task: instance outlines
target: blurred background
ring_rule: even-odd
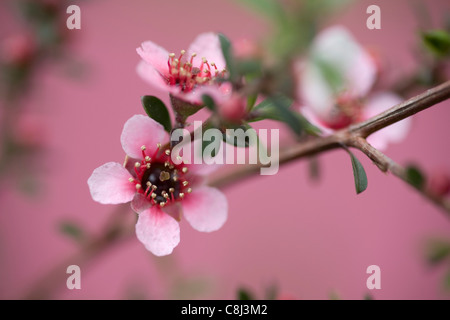
[[[144,113],[139,98],[143,95],[156,95],[169,104],[167,93],[152,89],[135,72],[139,57],[135,50],[144,40],[152,40],[173,53],[187,48],[197,34],[207,31],[223,32],[232,40],[258,39],[266,34],[269,27],[262,17],[236,0],[148,1],[63,1],[62,21],[55,18],[49,44],[39,45],[45,55],[22,91],[10,93],[1,103],[2,134],[13,137],[16,144],[6,150],[18,156],[2,163],[0,181],[0,299],[24,299],[39,280],[51,270],[64,281],[56,284],[51,299],[234,299],[242,287],[259,299],[276,290],[276,298],[313,299],[362,299],[368,294],[377,299],[449,299],[450,293],[445,287],[445,278],[450,284],[449,265],[432,266],[426,261],[425,245],[429,239],[439,238],[448,239],[450,231],[449,215],[425,200],[409,186],[392,176],[383,174],[361,153],[355,152],[365,167],[369,181],[369,189],[357,196],[354,190],[351,164],[345,151],[338,150],[319,155],[320,180],[309,178],[307,159],[286,165],[274,176],[256,176],[223,189],[229,201],[229,218],[223,228],[210,234],[197,232],[185,221],[181,221],[181,242],[170,257],[152,256],[134,236],[111,247],[87,262],[67,259],[79,251],[84,238],[100,233],[116,207],[95,203],[90,196],[87,180],[95,168],[108,161],[122,161],[124,156],[119,139],[124,122],[135,114]],[[380,55],[390,76],[396,78],[417,68],[414,50],[420,23],[413,1],[360,1],[352,3],[322,25],[342,24],[350,29],[358,41]],[[414,116],[412,130],[404,142],[389,146],[387,155],[401,164],[416,163],[426,172],[450,172],[449,130],[450,104],[448,100]],[[0,41],[5,49],[15,40],[22,53],[32,52],[38,46],[26,37],[33,17],[21,18],[16,1],[1,1],[0,6]],[[447,0],[425,2],[432,26],[439,27],[450,6]],[[81,290],[68,290],[65,285],[66,267],[70,264],[81,264]],[[81,30],[67,30],[65,7],[76,3],[81,9]],[[375,264],[381,267],[381,289],[369,291],[366,286],[366,267]],[[382,30],[368,30],[366,9],[372,3],[381,7]],[[18,64],[22,72],[29,61],[26,55]],[[287,130],[281,134],[282,143],[291,139]],[[128,209],[128,222],[133,221],[135,214]],[[52,6],[52,1],[40,1]],[[11,81],[3,76],[2,82]]]

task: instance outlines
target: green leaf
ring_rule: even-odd
[[[252,75],[257,76],[255,75],[260,75],[262,71],[262,65],[260,61],[253,59],[247,59],[239,61],[237,63],[236,69],[237,68],[239,74],[244,76],[247,75]]]
[[[298,120],[296,113],[291,110],[290,107],[292,101],[283,96],[276,95],[268,98],[269,102],[273,105],[278,119],[283,122],[290,127],[290,128],[296,135],[300,136],[304,132],[303,128],[301,124]]]
[[[229,129],[234,129],[236,134],[232,137],[226,134],[226,130],[223,136],[223,141],[227,143],[236,147],[244,147],[246,148],[252,145],[250,140],[246,134],[247,130],[253,130],[253,129],[250,125],[246,124],[242,124],[237,126],[228,128]],[[254,131],[255,136],[256,134],[256,139],[258,139],[258,137],[256,131]],[[238,134],[242,132],[242,135]],[[257,144],[257,141],[254,142]],[[241,129],[242,131],[238,130]]]
[[[366,173],[364,169],[364,168],[360,162],[348,148],[344,148],[349,154],[351,158],[352,167],[353,171],[356,193],[359,194],[366,190],[366,189],[368,185],[368,181]]]
[[[215,139],[217,138],[213,137],[210,141],[202,139],[202,158],[206,148],[207,147],[212,143],[216,143]],[[216,154],[216,149],[213,149],[212,153],[211,151],[211,156],[214,157],[215,157],[217,153]]]
[[[228,38],[224,35],[223,34],[219,34],[219,39],[223,55],[225,59],[226,65],[227,70],[228,70],[231,82],[235,82],[234,81],[236,77],[235,63],[234,58],[232,52],[232,48],[231,43]]]
[[[240,300],[254,300],[253,294],[248,290],[243,288],[240,288],[237,293],[237,299]]]
[[[84,231],[83,231],[82,227],[77,224],[73,222],[68,221],[64,221],[59,224],[59,229],[61,233],[71,238],[77,242],[81,242],[85,237],[86,236]]]
[[[425,177],[424,175],[419,168],[413,165],[409,165],[406,169],[406,179],[409,184],[418,189],[421,189],[425,184]]]
[[[170,98],[172,106],[173,111],[174,110],[176,117],[177,121],[182,123],[183,124],[189,116],[193,115],[204,107],[204,105],[195,105],[180,99],[170,94]]]
[[[166,106],[161,100],[154,96],[142,96],[141,100],[143,107],[149,117],[161,124],[164,127],[165,131],[170,132],[172,128],[170,116]]]
[[[204,94],[203,96],[202,94],[202,100],[205,106],[210,110],[214,112],[217,110],[214,100],[208,95]]]
[[[448,258],[450,257],[450,242],[446,240],[440,239],[433,239],[428,241],[425,252],[427,261],[432,265],[436,265]]]
[[[450,33],[444,30],[433,30],[422,33],[422,40],[426,48],[438,57],[442,57],[446,56],[450,54]]]
[[[290,109],[290,105],[292,104],[292,100],[282,95],[277,95],[266,99],[253,108],[253,114],[254,118],[249,122],[256,122],[261,120],[268,119],[284,122],[298,135],[300,135],[304,132],[313,135],[317,135],[320,133],[320,129],[314,126],[305,118],[300,114]]]

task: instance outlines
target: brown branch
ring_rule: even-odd
[[[365,137],[379,130],[413,115],[440,102],[450,98],[450,80],[441,85],[431,89],[396,106],[366,121],[336,132],[332,135],[324,137],[315,137],[288,147],[280,151],[280,164],[285,164],[289,162],[337,148],[343,145],[357,148],[365,154],[384,172],[390,172],[404,181],[408,182],[405,169],[400,166],[366,142]],[[77,254],[51,270],[34,285],[26,298],[50,298],[55,289],[62,287],[67,279],[66,269],[67,265],[85,263],[128,238],[134,233],[133,226],[124,222],[125,211],[129,207],[125,205],[118,208],[116,213],[112,215],[111,220],[97,237],[93,237],[85,243]],[[222,188],[259,172],[261,165],[244,165],[238,167],[235,171],[216,176],[210,183],[210,185]],[[450,213],[450,205],[449,201],[438,197],[426,189],[416,189],[429,199]]]
[[[363,122],[353,125],[347,129],[349,133],[358,135],[365,138],[371,134],[393,124],[413,115],[438,103],[450,98],[450,80],[444,83],[412,98],[389,109],[382,113]]]

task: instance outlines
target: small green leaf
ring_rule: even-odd
[[[254,118],[249,121],[254,122],[266,119],[269,119],[283,122],[289,126],[297,135],[300,135],[304,132],[315,135],[319,134],[320,130],[307,121],[301,114],[290,109],[290,107],[293,101],[283,95],[276,95],[266,99],[253,108],[253,114]]]
[[[425,184],[425,177],[424,175],[419,168],[413,165],[409,165],[406,169],[406,179],[409,184],[418,189],[421,189]]]
[[[234,58],[232,52],[232,48],[231,43],[228,38],[224,35],[220,34],[218,35],[223,55],[225,59],[226,65],[226,67],[229,73],[230,79],[233,83],[234,81],[236,76],[235,63]]]
[[[205,151],[205,150],[209,145],[213,143],[218,143],[214,140],[216,139],[213,135],[213,139],[210,140],[210,141],[202,139],[202,158]],[[214,157],[217,155],[216,149],[214,148],[211,153],[211,156]]]
[[[422,39],[425,47],[438,57],[442,57],[446,56],[450,54],[450,33],[444,30],[432,30],[422,33]]]
[[[246,108],[247,112],[251,111],[254,106],[258,96],[257,94],[252,94],[247,97],[247,104]]]
[[[203,96],[202,94],[202,100],[205,106],[210,110],[214,112],[217,110],[214,100],[208,95],[204,94]]]
[[[172,106],[173,111],[174,110],[177,121],[183,124],[187,119],[190,115],[191,116],[200,110],[205,106],[203,105],[196,105],[180,99],[170,94],[170,98]]]
[[[428,241],[425,252],[427,261],[432,265],[436,265],[443,261],[444,260],[450,257],[450,242],[446,240],[440,239],[433,239]]]
[[[244,60],[238,61],[236,67],[240,75],[260,75],[262,70],[262,65],[260,61],[253,59],[248,59]]]
[[[237,293],[237,299],[240,300],[254,300],[253,294],[248,290],[244,288],[240,288]]]
[[[59,224],[59,229],[61,233],[71,238],[77,242],[81,242],[85,237],[85,233],[79,225],[73,222],[68,221],[64,221]]]
[[[244,147],[246,148],[252,145],[253,145],[250,140],[249,136],[246,134],[248,129],[253,130],[253,129],[250,125],[246,124],[242,124],[228,129],[234,129],[235,135],[231,137],[231,136],[227,135],[226,132],[223,135],[223,141],[227,143],[236,147]],[[257,140],[258,138],[256,131],[253,131],[255,135]],[[254,141],[254,144],[257,144],[257,142],[258,141]],[[251,133],[250,131],[250,135],[251,137]]]
[[[283,122],[290,127],[290,128],[296,135],[300,136],[304,132],[301,124],[298,120],[297,115],[290,108],[292,101],[283,96],[273,96],[268,99],[274,106],[279,120]]]
[[[349,154],[351,158],[354,180],[355,185],[356,193],[359,194],[366,190],[366,189],[368,185],[368,181],[366,173],[364,169],[364,168],[360,162],[348,148],[345,148],[346,150]]]
[[[172,128],[170,116],[166,106],[161,100],[154,96],[142,96],[141,100],[143,107],[149,117],[161,124],[164,127],[165,131],[170,132]]]

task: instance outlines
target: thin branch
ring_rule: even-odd
[[[444,83],[397,105],[376,116],[365,121],[351,126],[347,129],[350,134],[355,134],[365,138],[371,134],[393,124],[413,115],[449,98],[450,98],[450,80]]]

